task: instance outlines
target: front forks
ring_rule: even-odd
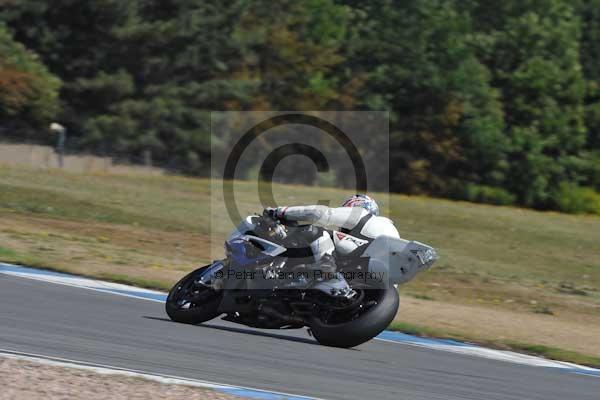
[[[194,280],[194,284],[215,290],[220,290],[223,288],[224,276],[224,271],[225,265],[223,261],[219,260],[213,262],[198,278]]]

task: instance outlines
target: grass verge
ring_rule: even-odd
[[[472,336],[468,334],[441,330],[423,326],[419,326],[403,322],[393,322],[387,329],[417,336],[444,339],[448,339],[478,344],[502,350],[509,350],[539,356],[553,360],[564,361],[592,367],[600,368],[600,357],[592,356],[573,351],[537,344],[530,344],[504,340],[491,340]]]
[[[172,285],[168,282],[156,280],[152,280],[136,277],[111,273],[100,273],[94,278],[96,278],[111,282],[118,283],[140,287],[142,288],[158,290],[167,292],[171,289]]]

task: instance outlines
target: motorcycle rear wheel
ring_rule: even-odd
[[[222,299],[222,293],[212,292],[214,293],[203,293],[207,295],[206,301],[197,303],[191,302],[187,308],[182,307],[182,302],[186,302],[186,298],[189,294],[190,288],[196,278],[211,265],[207,265],[196,270],[190,273],[177,282],[170,291],[165,304],[166,312],[172,321],[189,324],[198,324],[213,319],[219,315],[218,308]],[[201,288],[206,291],[213,291],[209,288]]]
[[[357,346],[372,339],[388,327],[396,315],[399,307],[399,295],[395,287],[377,290],[374,297],[377,303],[355,319],[346,322],[329,324],[318,318],[313,319],[310,326],[314,337],[322,345],[334,347],[349,348]]]

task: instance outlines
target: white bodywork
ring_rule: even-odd
[[[333,255],[334,250],[337,250],[333,241],[332,240],[330,235],[324,230],[322,235],[311,243],[311,249],[317,263],[325,254]]]
[[[429,268],[438,257],[436,251],[428,245],[415,241],[409,241],[401,238],[392,221],[388,218],[375,216],[369,219],[360,232],[364,237],[373,238],[360,257],[369,257],[368,271],[373,273],[382,274],[387,277],[387,282],[394,284],[400,284],[408,282],[418,273]],[[354,227],[360,219],[366,215],[364,210],[355,208],[338,208],[332,209],[322,206],[310,206],[308,207],[289,207],[291,211],[299,218],[323,225],[322,222],[342,222],[342,226],[350,229]],[[370,241],[337,231],[333,231],[333,236],[325,232],[310,245],[317,262],[323,255],[336,253],[342,255],[347,255],[361,246],[365,245]],[[245,232],[254,230],[255,226],[252,220],[252,216],[247,216],[229,236],[228,241],[237,238],[249,240]],[[253,240],[260,239],[253,236]]]
[[[400,284],[405,283],[412,279],[417,273],[429,268],[438,257],[435,251],[432,247],[416,241],[409,241],[402,239],[383,235],[376,238],[366,249],[362,255],[364,257],[369,257],[368,272],[383,273],[387,275],[388,282],[395,284]]]
[[[333,231],[333,241],[335,248],[338,253],[342,255],[348,255],[359,247],[364,245],[369,242],[366,240],[357,238],[351,235],[337,231]]]
[[[252,218],[256,216],[248,216],[243,220],[242,220],[236,229],[233,230],[230,234],[227,240],[228,241],[230,241],[236,238],[238,238],[245,235],[245,232],[252,231],[256,228],[256,225],[253,223]]]
[[[368,213],[365,209],[358,207],[342,207],[332,208],[320,205],[305,206],[279,207],[277,211],[278,216],[288,220],[306,222],[328,228],[336,229],[332,235],[326,234],[316,240],[313,244],[313,253],[318,261],[324,254],[332,254],[333,250],[338,254],[347,255],[369,241],[339,231],[340,228],[351,230],[355,228]],[[360,230],[360,235],[368,239],[374,239],[383,235],[400,239],[399,233],[391,220],[380,216],[372,216]]]
[[[343,207],[331,208],[319,205],[308,206],[280,207],[277,212],[278,216],[293,221],[300,221],[328,228],[338,229],[342,228],[350,230],[356,227],[362,218],[369,214],[365,209],[358,207]],[[400,236],[392,221],[386,217],[374,216],[367,221],[361,230],[360,234],[373,239],[381,235],[385,235],[399,238]]]

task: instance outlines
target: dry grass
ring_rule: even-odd
[[[541,344],[600,356],[600,217],[578,216],[416,197],[378,195],[397,225],[402,236],[428,243],[439,249],[441,259],[435,267],[404,287],[399,320],[441,330],[466,333],[483,341],[510,341]],[[224,236],[232,226],[224,211],[223,198],[211,193],[209,181],[189,178],[94,174],[90,175],[0,167],[0,259],[45,266],[78,273],[164,288],[194,266],[222,256],[221,246]],[[275,185],[273,194],[279,204],[307,204],[325,198],[338,202],[348,194],[344,191],[329,189],[319,190],[298,186]],[[258,212],[262,208],[255,198],[256,182],[236,182],[237,203],[242,213]]]
[[[120,276],[122,280],[138,283],[145,281],[143,285],[165,290],[185,272],[207,261],[206,255],[208,250],[205,236],[200,234],[176,232],[168,232],[147,228],[115,224],[99,223],[87,223],[15,214],[4,214],[0,231],[0,259],[10,262],[21,262],[28,265],[47,267],[82,275],[108,278]]]
[[[432,301],[425,301],[404,295],[401,299],[401,307],[396,322],[428,328],[424,330],[417,329],[413,333],[470,340],[502,346],[518,343],[532,343],[543,346],[561,348],[597,357],[596,365],[600,365],[600,316],[574,312],[558,316],[553,316],[484,305],[469,305]]]

